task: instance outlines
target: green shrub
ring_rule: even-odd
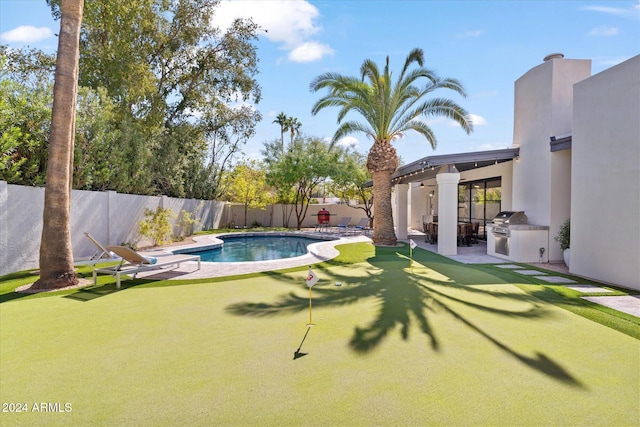
[[[561,226],[556,237],[553,239],[559,243],[561,250],[569,249],[570,243],[570,219],[567,219]]]
[[[170,209],[158,207],[155,211],[150,209],[145,209],[145,219],[139,223],[139,228],[140,234],[153,240],[154,245],[161,245],[170,240],[171,240],[172,228],[170,221],[171,218],[175,218],[174,212]]]
[[[177,237],[182,237],[182,241],[185,236],[189,236],[193,233],[194,227],[200,223],[200,221],[194,218],[193,219],[193,214],[183,209],[180,213],[177,223],[180,229],[180,231]]]

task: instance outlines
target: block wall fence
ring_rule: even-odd
[[[71,200],[71,231],[74,260],[79,261],[88,259],[97,249],[85,236],[84,231],[88,232],[103,245],[118,245],[124,243],[134,243],[139,247],[151,246],[152,241],[140,235],[138,225],[144,218],[144,209],[169,208],[177,215],[183,210],[191,213],[199,222],[194,231],[218,228],[230,224],[240,227],[245,226],[244,206],[219,201],[175,198],[164,196],[148,196],[123,194],[112,191],[95,191],[73,190]],[[44,204],[44,188],[15,185],[0,180],[0,275],[28,269],[38,268]],[[331,223],[335,225],[342,216],[351,216],[353,225],[366,216],[363,210],[343,205],[313,204],[309,208],[302,227],[312,227],[317,221],[315,214],[323,207],[331,212]],[[292,210],[294,206],[270,205],[263,209],[252,209],[247,212],[246,226],[258,223],[264,226],[283,226],[283,214]],[[289,227],[294,228],[296,221],[295,212],[290,216]],[[174,233],[179,233],[179,227],[175,224],[177,220],[173,219]]]

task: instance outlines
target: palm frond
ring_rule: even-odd
[[[457,122],[467,134],[473,130],[473,125],[467,112],[453,101],[443,98],[425,99],[428,94],[438,89],[448,89],[466,97],[465,89],[458,80],[450,78],[441,78],[432,70],[424,67],[424,52],[418,48],[411,50],[405,61],[399,77],[394,83],[388,56],[382,72],[376,63],[369,59],[364,60],[360,68],[360,78],[351,77],[329,72],[316,77],[310,84],[311,91],[327,89],[327,94],[319,99],[312,107],[312,115],[328,107],[339,107],[337,121],[340,126],[334,137],[341,137],[354,132],[363,132],[378,140],[388,141],[409,130],[414,130],[424,136],[434,147],[436,142],[434,133],[419,117],[431,117],[442,116]],[[343,122],[350,113],[356,113],[364,119],[362,123],[353,121]],[[427,83],[421,84],[425,79]]]

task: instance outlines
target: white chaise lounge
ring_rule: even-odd
[[[181,262],[193,261],[197,261],[198,265],[197,270],[201,269],[201,260],[199,255],[177,255],[163,256],[156,258],[146,257],[127,247],[123,246],[107,246],[107,249],[122,258],[120,264],[116,266],[97,268],[93,270],[93,281],[95,286],[97,282],[97,273],[108,274],[116,276],[116,285],[119,290],[121,283],[121,275],[131,275],[135,278],[136,274],[140,272],[170,266],[175,266],[179,269]]]

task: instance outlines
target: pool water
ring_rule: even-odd
[[[191,254],[200,255],[202,261],[213,262],[229,262],[260,261],[290,258],[308,254],[307,245],[320,242],[325,240],[294,236],[221,236],[220,239],[224,241],[223,247],[193,252],[188,252]]]

